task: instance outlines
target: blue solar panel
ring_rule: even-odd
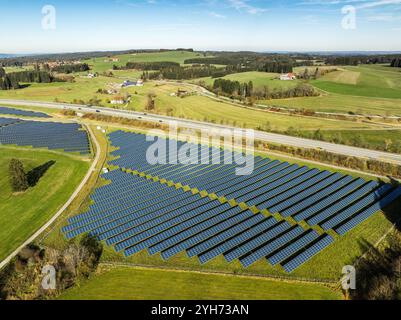
[[[257,261],[265,257],[266,257],[293,240],[299,236],[304,232],[303,228],[299,226],[295,226],[294,228],[276,239],[268,243],[263,245],[257,249],[254,250],[250,253],[245,256],[240,258],[240,262],[244,267],[248,267]]]
[[[44,113],[18,109],[7,107],[0,106],[0,114],[13,115],[31,117],[46,118],[50,118],[50,116]]]
[[[90,153],[90,146],[87,133],[79,124],[71,123],[42,122],[18,120],[17,122],[12,122],[4,123],[0,127],[0,144],[16,145],[21,146],[30,146],[36,148],[46,148],[54,150],[63,150],[67,152],[77,152],[82,154],[86,154]]]
[[[314,256],[323,250],[332,243],[334,242],[334,240],[331,236],[327,235],[324,235],[324,236],[312,245],[297,255],[289,261],[284,264],[283,267],[286,271],[290,273],[303,264],[309,260]]]
[[[306,247],[319,237],[319,235],[317,231],[313,230],[310,230],[306,232],[305,231],[304,235],[292,243],[289,244],[276,253],[269,257],[268,260],[272,265],[276,265],[287,259],[303,248]]]
[[[153,141],[146,141],[145,135],[116,131],[108,135],[111,145],[117,149],[110,154],[116,158],[109,163],[120,168],[101,175],[107,183],[96,189],[90,197],[92,203],[87,211],[68,219],[68,225],[61,228],[67,239],[88,232],[128,256],[146,250],[152,255],[160,252],[162,259],[168,259],[184,250],[190,258],[196,256],[202,264],[222,255],[229,262],[238,259],[243,266],[247,267],[262,259],[274,265],[280,264],[290,273],[334,241],[329,235],[320,236],[314,229],[305,231],[303,227],[252,212],[208,197],[204,198],[162,182],[171,181],[226,198],[246,203],[248,207],[257,205],[259,209],[267,209],[284,217],[291,216],[297,221],[305,220],[310,225],[318,224],[325,228],[332,228],[340,234],[345,233],[396,199],[401,196],[401,190],[385,185],[379,188],[378,182],[369,182],[336,173],[254,157],[254,172],[248,176],[235,175],[237,164],[206,164],[212,155],[220,162],[227,155],[224,151],[214,147],[191,145],[195,150],[202,151],[197,158],[205,163],[187,164],[168,164],[175,140],[163,140],[168,146],[157,156],[166,158],[167,162],[149,164],[145,156]],[[0,119],[0,132],[21,126],[27,125],[19,119]],[[19,140],[23,134],[14,134]],[[54,147],[61,143],[52,141]],[[71,129],[63,128],[63,134]],[[13,138],[7,135],[8,142]],[[75,147],[71,144],[66,150]],[[74,130],[80,131],[76,124]],[[178,142],[181,147],[185,142]]]

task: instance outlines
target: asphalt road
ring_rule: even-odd
[[[107,116],[122,117],[156,123],[166,123],[170,121],[176,121],[178,126],[197,130],[204,129],[236,129],[244,137],[244,129],[228,126],[184,119],[157,115],[146,114],[137,112],[92,106],[84,106],[80,105],[59,103],[0,99],[0,104],[18,105],[32,107],[41,107],[61,109],[70,109],[77,112],[102,114]],[[401,155],[337,144],[308,139],[301,138],[278,134],[259,131],[255,131],[255,139],[260,141],[267,142],[295,147],[324,150],[328,152],[349,156],[361,158],[370,159],[401,165]]]

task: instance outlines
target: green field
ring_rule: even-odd
[[[79,286],[69,290],[58,298],[64,300],[337,300],[342,298],[342,294],[322,285],[305,283],[293,283],[269,280],[262,278],[243,278],[232,276],[204,274],[190,272],[150,270],[135,268],[124,268],[120,267],[104,272]]]
[[[334,72],[329,73],[318,80],[312,80],[310,83],[325,93],[318,97],[313,97],[290,99],[282,99],[266,101],[261,102],[265,104],[295,108],[304,108],[324,112],[340,112],[344,113],[353,112],[361,114],[396,115],[401,115],[401,72],[396,68],[380,65],[363,65],[355,67],[329,67],[339,70]],[[301,72],[306,68],[298,67],[295,72]]]
[[[107,61],[106,57],[91,59],[84,61],[90,65],[94,72],[101,72],[108,71],[112,69],[113,65],[121,66],[125,66],[127,62],[150,62],[169,61],[178,63],[183,64],[186,59],[197,58],[204,56],[195,52],[179,51],[168,51],[166,52],[148,53],[128,54],[116,56],[119,61],[115,62],[111,61]]]
[[[202,96],[196,95],[184,98],[172,97],[170,93],[174,93],[180,88],[185,88],[185,84],[161,84],[154,82],[149,82],[143,87],[135,87],[123,90],[132,95],[131,103],[124,108],[137,111],[145,111],[148,92],[156,94],[156,110],[151,112],[196,120],[223,123],[241,127],[256,128],[265,126],[268,122],[273,130],[284,131],[291,127],[306,130],[331,130],[346,129],[350,130],[361,129],[374,129],[378,126],[369,124],[316,118],[308,118],[308,122],[301,117],[272,113],[244,108],[221,102]],[[0,91],[0,98],[6,98],[25,100],[53,101],[57,98],[61,102],[72,102],[76,100],[82,100],[86,102],[90,99],[99,98],[105,106],[113,107],[105,102],[113,96],[97,93],[97,89],[105,89],[111,84],[121,84],[121,79],[105,77],[101,77],[90,79],[78,77],[74,83],[33,84],[26,88],[18,90]],[[189,87],[189,91],[194,90]]]
[[[65,203],[82,180],[86,173],[89,167],[89,161],[79,157],[64,155],[55,152],[26,148],[23,149],[10,147],[0,146],[0,226],[0,260],[3,259],[26,240],[37,230],[49,220]],[[13,194],[10,187],[8,179],[8,169],[9,161],[13,158],[20,159],[24,164],[26,173],[50,161],[55,161],[55,163],[45,174],[34,187],[29,188],[26,192],[18,194]]]
[[[380,130],[358,131],[350,131],[346,130],[336,131],[322,131],[322,133],[326,139],[331,140],[340,137],[344,141],[348,141],[348,144],[352,144],[352,140],[359,139],[363,145],[364,144],[370,147],[374,147],[388,152],[399,153],[401,149],[401,130],[400,129],[396,130]],[[387,143],[387,149],[385,148]]]
[[[279,80],[280,74],[274,73],[258,72],[247,72],[228,75],[222,78],[224,79],[233,81],[237,81],[241,83],[247,83],[252,81],[255,89],[262,90],[265,86],[272,90],[285,90],[297,86],[302,80],[288,81],[283,81]],[[202,78],[191,81],[195,83],[204,82],[207,86],[212,86],[215,80],[210,77],[206,78]]]
[[[377,98],[358,96],[354,96],[330,93],[331,94],[325,94],[321,96],[291,99],[283,99],[264,101],[260,102],[267,105],[281,106],[284,107],[301,109],[303,108],[323,112],[334,112],[345,113],[352,112],[360,114],[369,114],[386,116],[391,115],[401,115],[401,100],[395,99]]]
[[[310,118],[305,122],[303,118],[243,108],[226,103],[213,100],[207,97],[197,95],[184,98],[171,97],[170,94],[176,92],[178,88],[185,86],[166,84],[161,84],[148,83],[142,88],[130,88],[128,91],[133,94],[132,102],[127,108],[136,111],[145,111],[146,97],[148,92],[153,92],[156,96],[156,112],[160,114],[171,115],[177,117],[203,121],[228,124],[241,127],[256,128],[263,126],[269,123],[274,130],[284,131],[291,127],[307,130],[314,130],[325,128],[329,130],[334,130],[339,128],[348,129],[375,129],[374,125],[346,121],[328,120],[316,118]]]

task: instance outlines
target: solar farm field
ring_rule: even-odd
[[[5,115],[14,115],[28,117],[46,118],[50,118],[50,116],[44,113],[17,109],[9,107],[4,107],[0,106],[0,114]]]
[[[112,183],[98,188],[91,197],[92,204],[87,211],[68,219],[68,224],[61,229],[68,239],[87,233],[95,235],[128,258],[160,255],[164,261],[179,259],[197,260],[197,264],[208,266],[215,263],[231,265],[241,269],[265,268],[267,273],[289,274],[296,273],[305,264],[311,265],[314,260],[335,248],[351,242],[354,246],[358,246],[355,230],[362,233],[368,223],[373,226],[379,222],[378,232],[388,225],[376,214],[401,197],[401,189],[390,185],[325,170],[320,170],[261,157],[254,157],[255,167],[253,174],[246,176],[235,176],[235,165],[214,164],[180,165],[148,165],[145,156],[149,144],[143,135],[116,131],[109,135],[111,146],[119,148],[111,153],[116,159],[109,163],[117,169],[101,176]],[[218,159],[222,159],[225,153],[220,150],[196,145],[203,158],[213,154]]]
[[[36,121],[28,121],[11,118],[0,118],[0,144],[8,145],[27,146],[38,148],[45,148],[55,150],[62,150],[66,152],[73,152],[83,154],[90,154],[90,144],[87,133],[80,124],[72,123],[40,122]]]

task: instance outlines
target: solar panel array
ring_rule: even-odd
[[[0,144],[16,145],[21,146],[29,146],[37,148],[46,148],[56,150],[63,150],[66,152],[78,152],[82,154],[90,154],[90,145],[87,133],[79,124],[71,123],[38,122],[34,121],[27,121],[16,119],[8,119],[0,118]]]
[[[110,163],[121,168],[103,175],[104,179],[111,180],[110,184],[96,189],[92,197],[93,202],[88,211],[69,219],[69,224],[62,229],[68,239],[89,232],[128,256],[147,250],[150,255],[161,254],[162,259],[168,259],[183,251],[190,257],[196,256],[202,264],[222,255],[229,263],[238,259],[245,268],[263,259],[272,265],[281,265],[285,271],[292,272],[335,241],[330,232],[343,235],[375,213],[386,207],[401,196],[401,188],[353,177],[259,157],[254,158],[255,168],[253,174],[246,176],[235,176],[235,164],[168,164],[149,164],[145,156],[153,142],[147,141],[143,135],[118,131],[109,135],[112,145],[119,148],[111,153],[118,158]],[[221,149],[196,145],[189,145],[199,151],[198,161],[210,158],[223,159],[227,154]],[[169,140],[166,149],[158,154],[159,158],[170,157]],[[199,191],[204,191],[221,197],[215,200],[211,197],[201,197]],[[252,212],[249,208],[254,206],[260,210],[267,210],[265,214]],[[184,144],[178,141],[178,148]],[[124,172],[129,168],[133,173]],[[314,228],[317,224],[322,228]]]
[[[0,127],[3,127],[15,124],[19,122],[21,122],[21,120],[17,119],[4,118],[0,118]]]
[[[44,113],[17,109],[13,108],[0,106],[0,114],[11,115],[23,116],[30,117],[46,118],[50,118],[50,116]]]

